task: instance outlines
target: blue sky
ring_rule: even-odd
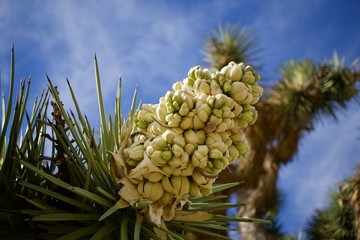
[[[189,68],[196,65],[206,66],[201,52],[205,37],[220,23],[241,23],[248,31],[253,31],[260,41],[262,50],[258,55],[258,62],[264,66],[260,73],[263,77],[263,84],[268,85],[278,79],[278,69],[286,61],[292,59],[298,60],[308,58],[319,60],[330,58],[335,50],[350,64],[360,53],[360,24],[358,18],[360,11],[359,1],[313,0],[293,1],[289,0],[265,1],[206,0],[192,1],[135,1],[127,0],[119,1],[71,0],[53,1],[24,0],[20,1],[2,0],[0,4],[0,62],[3,91],[8,85],[10,46],[14,41],[16,54],[16,79],[25,78],[32,75],[33,96],[47,86],[45,72],[58,87],[66,107],[72,108],[66,85],[66,77],[70,80],[83,110],[94,124],[98,124],[97,105],[93,65],[94,52],[98,57],[107,113],[113,112],[117,81],[120,75],[123,80],[123,107],[128,110],[135,85],[139,85],[139,96],[145,103],[155,103],[171,87],[172,83],[185,78]],[[279,186],[286,195],[285,206],[280,218],[285,230],[289,232],[296,232],[301,229],[315,208],[325,206],[327,196],[332,186],[353,172],[360,158],[359,142],[360,113],[358,105],[354,104],[339,118],[338,124],[330,119],[316,125],[316,130],[307,135],[301,143],[300,152],[294,161],[281,169]]]

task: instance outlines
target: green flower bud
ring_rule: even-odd
[[[224,163],[222,160],[218,159],[214,159],[213,162],[214,167],[218,170],[220,171],[225,168]]]
[[[181,129],[185,130],[190,129],[194,128],[193,127],[193,121],[194,113],[190,112],[189,111],[188,115],[182,117],[182,119],[180,125],[179,125]]]
[[[165,161],[169,161],[172,157],[173,155],[172,151],[168,150],[166,150],[162,152],[161,156]]]
[[[189,70],[188,75],[189,78],[195,81],[196,79],[195,73],[196,71],[197,70],[202,68],[200,66],[196,66],[194,67],[193,67]]]
[[[226,93],[230,92],[232,88],[231,87],[231,83],[230,82],[226,82],[225,84],[224,82],[223,88],[223,92]]]
[[[155,166],[162,166],[166,164],[167,162],[166,160],[162,158],[162,151],[156,151],[158,150],[154,151],[151,155],[150,159]]]
[[[213,109],[212,112],[212,114],[218,118],[221,118],[222,120],[223,112],[221,109]]]
[[[205,127],[205,123],[202,121],[200,119],[198,115],[195,115],[193,119],[193,126],[194,130],[198,130],[206,128]]]
[[[248,144],[244,141],[240,142],[239,142],[235,144],[235,148],[238,150],[239,154],[240,158],[241,157],[245,156],[249,149],[249,148]]]
[[[218,159],[222,157],[223,156],[222,152],[217,149],[212,148],[212,149],[209,150],[209,158],[216,159]]]

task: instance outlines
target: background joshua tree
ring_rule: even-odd
[[[355,85],[360,76],[359,71],[351,68],[345,67],[343,62],[335,55],[331,61],[316,63],[310,60],[296,61],[291,61],[285,64],[280,70],[281,80],[275,83],[272,87],[265,89],[265,93],[256,106],[259,116],[257,122],[248,128],[246,132],[251,148],[247,157],[231,168],[232,174],[224,172],[220,181],[226,182],[239,181],[244,183],[238,188],[232,190],[238,193],[238,201],[245,204],[239,209],[238,216],[249,217],[265,217],[276,197],[276,184],[280,167],[292,160],[298,150],[298,146],[303,136],[314,128],[314,123],[319,119],[330,115],[336,118],[337,110],[346,107],[348,102],[356,96],[358,91]],[[209,37],[205,49],[205,60],[209,62],[211,67],[216,68],[221,67],[229,61],[240,61],[249,60],[253,52],[254,39],[238,26],[228,26],[219,28],[218,32]],[[240,223],[240,234],[243,239],[271,239],[271,233],[267,231],[266,226],[254,224]]]
[[[359,209],[360,199],[359,199],[360,175],[359,168],[354,175],[340,184],[338,190],[331,194],[329,206],[323,209],[318,209],[308,221],[306,231],[308,240],[321,240],[325,239],[344,240],[360,240],[359,225]]]

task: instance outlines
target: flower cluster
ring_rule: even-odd
[[[232,62],[219,71],[214,72],[197,66],[190,69],[187,78],[172,85],[172,91],[168,91],[165,96],[161,97],[158,104],[143,104],[134,116],[137,134],[128,142],[121,152],[127,169],[126,178],[123,182],[124,186],[120,191],[121,197],[127,199],[131,190],[137,192],[132,200],[132,205],[138,201],[146,199],[151,201],[151,206],[157,210],[165,220],[171,220],[176,209],[181,209],[189,195],[200,196],[211,194],[214,181],[220,172],[229,165],[246,154],[248,147],[244,137],[243,129],[257,120],[257,112],[253,105],[258,102],[263,90],[257,83],[261,77],[251,67],[241,63],[237,64]]]

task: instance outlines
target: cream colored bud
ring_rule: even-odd
[[[248,88],[246,86],[243,82],[233,82],[231,86],[232,88],[230,93],[230,97],[231,97],[239,104],[240,104],[246,99],[249,94]]]
[[[220,71],[220,73],[221,73],[226,77],[230,78],[230,72],[232,67],[228,65],[228,66],[223,67]]]
[[[196,95],[205,94],[209,95],[211,91],[210,90],[210,86],[208,82],[206,80],[202,79],[197,79],[194,83],[193,88]]]
[[[244,136],[245,137],[243,132],[237,132],[239,133],[235,133],[231,134],[231,135],[230,137],[233,142],[239,142],[244,140]]]
[[[252,91],[251,93],[255,96],[262,96],[263,92],[263,88],[257,84],[253,84],[252,87]]]
[[[194,80],[189,78],[185,78],[182,82],[183,86],[188,89],[190,90],[194,90],[193,89]]]
[[[173,167],[167,164],[166,165],[162,165],[161,167],[162,173],[163,171],[166,175],[170,176],[173,175],[174,169]],[[163,180],[165,178],[164,176]]]
[[[221,123],[222,122],[222,118],[220,117],[218,117],[213,114],[212,114],[209,119],[208,122],[209,124],[209,122],[214,123],[216,124],[214,125],[217,125]]]
[[[192,155],[195,150],[196,150],[197,146],[196,144],[187,143],[184,148],[184,151],[188,153],[190,155]]]
[[[208,179],[199,172],[199,170],[195,169],[192,176],[193,181],[199,186],[204,186],[208,184],[209,180],[210,179]]]
[[[167,91],[165,95],[165,102],[170,103],[173,101],[172,98],[174,94],[175,93],[171,91]]]
[[[173,143],[179,145],[182,149],[185,145],[185,140],[183,136],[181,135],[176,135],[174,139]]]
[[[189,162],[184,169],[181,170],[181,176],[191,176],[193,174],[194,168],[193,164],[190,162]]]
[[[197,144],[205,144],[206,136],[206,134],[204,130],[197,130],[199,131],[195,131],[195,132],[197,136],[198,141]]]
[[[183,176],[181,176],[182,181],[181,182],[181,187],[179,192],[179,196],[180,198],[184,196],[189,194],[190,190],[190,182],[188,178],[189,177]]]
[[[179,82],[175,82],[172,86],[173,91],[175,91],[175,92],[182,89],[182,83],[178,81]]]
[[[182,119],[180,125],[179,125],[181,129],[185,130],[193,128],[193,116],[189,116],[189,114],[186,116],[182,117]]]
[[[205,123],[202,121],[200,119],[198,115],[195,115],[193,119],[193,126],[194,130],[198,130],[206,128],[205,127]]]
[[[177,134],[173,131],[169,129],[170,130],[166,130],[161,136],[167,143],[173,143],[174,139],[176,135]]]
[[[230,71],[230,79],[234,81],[240,81],[241,77],[242,79],[243,73],[241,67],[238,65],[236,65],[232,67]]]
[[[153,182],[157,182],[161,181],[164,175],[160,172],[152,172],[145,175],[148,175],[143,177],[147,178],[149,181]]]
[[[180,116],[184,116],[188,114],[190,109],[189,108],[187,104],[185,103],[183,103],[180,107],[178,111],[178,112]]]
[[[235,118],[239,116],[243,110],[242,106],[239,104],[237,102],[233,110],[232,111],[234,115]]]
[[[170,182],[173,187],[173,192],[171,193],[175,194],[179,194],[179,193],[181,189],[182,181],[182,177],[180,176],[171,176],[170,178]]]
[[[204,156],[208,155],[209,151],[209,149],[207,145],[199,145],[197,149],[202,156]]]
[[[170,159],[167,163],[169,165],[173,168],[175,168],[173,169],[177,168],[181,167],[182,163],[180,157],[180,156],[178,157],[174,157]]]
[[[212,73],[209,69],[205,68],[206,69],[203,69],[202,73],[202,77],[205,79],[211,79],[212,75]]]
[[[173,196],[169,193],[168,192],[164,192],[162,196],[159,200],[160,204],[163,206],[167,206],[172,205],[174,200]]]
[[[228,124],[227,126],[226,122],[222,122],[216,126],[215,132],[219,133],[222,132],[226,131],[228,128]]]
[[[233,160],[239,159],[238,158],[240,154],[236,147],[234,145],[230,145],[228,148],[229,152],[230,155]]]
[[[252,101],[250,103],[251,105],[255,105],[260,99],[260,97],[258,96],[253,96]]]
[[[212,110],[210,106],[206,104],[204,104],[200,106],[197,109],[197,114],[200,120],[205,123],[206,122],[207,122],[209,117],[212,112]]]
[[[182,118],[179,114],[175,113],[174,114],[170,114],[166,116],[166,120],[169,122],[167,122],[168,126],[172,128],[179,127],[179,126],[181,122]]]
[[[151,190],[150,196],[150,200],[154,202],[160,199],[162,196],[164,192],[164,190],[161,183],[159,182],[155,182],[152,187]],[[144,190],[144,194],[146,190],[147,190],[146,185],[149,182],[146,182],[145,185]]]
[[[166,116],[168,113],[166,108],[166,104],[164,103],[160,103],[157,108],[156,111],[156,113],[157,119],[164,123],[166,122]]]
[[[145,158],[144,157],[145,150],[142,145],[142,148],[132,149],[131,149],[129,154],[129,158],[136,161],[139,161]]]
[[[185,142],[188,143],[195,144],[199,141],[198,140],[196,133],[195,134],[194,130],[191,129],[184,132],[184,134]]]
[[[195,70],[195,78],[197,79],[201,79],[202,77],[202,68],[201,67]]]
[[[149,145],[148,147],[147,145],[145,152],[146,150],[146,154],[150,157],[153,153],[155,150],[153,147],[154,146]]]
[[[202,194],[197,184],[193,181],[191,181],[190,184],[190,194],[193,196],[198,197],[202,196]]]

